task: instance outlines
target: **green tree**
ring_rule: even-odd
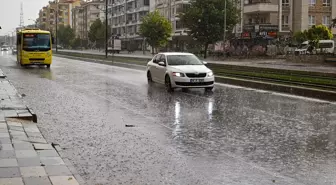
[[[69,26],[60,25],[58,29],[57,36],[58,36],[58,40],[62,46],[63,45],[65,47],[69,47],[71,43],[71,42],[75,37],[75,33],[73,29]]]
[[[330,29],[326,26],[322,25],[317,25],[319,26],[312,26],[310,29],[302,31],[303,32],[298,32],[294,35],[294,39],[301,43],[304,41],[308,40],[310,45],[315,46],[313,47],[318,47],[318,44],[319,40],[329,40],[333,38],[333,35]]]
[[[203,46],[204,52],[204,58],[208,57],[207,56],[207,52],[209,44],[213,44],[222,39],[224,32],[224,15],[226,12],[226,20],[227,30],[232,30],[234,26],[238,23],[239,17],[239,10],[231,3],[233,2],[229,0],[190,0],[190,7],[180,15],[181,21],[190,31],[190,35],[196,40],[200,42]],[[225,10],[225,1],[227,2]]]
[[[152,47],[152,51],[154,54],[154,49],[157,49],[157,47],[164,46],[168,43],[169,38],[171,37],[172,31],[172,27],[171,22],[164,17],[160,15],[159,11],[154,11],[143,17],[141,26],[140,27],[140,34],[141,36],[146,38],[147,43]]]
[[[293,37],[295,41],[299,44],[301,44],[303,42],[308,40],[307,34],[307,30],[303,30],[305,31],[299,31],[295,33]]]
[[[71,42],[71,47],[74,49],[76,49],[81,46],[81,39],[77,37],[78,38],[73,39]]]
[[[105,36],[106,30],[105,22],[103,22],[99,19],[97,19],[90,27],[90,29],[88,35],[90,41],[92,42],[96,42],[96,46],[99,48],[104,48],[105,46],[105,40],[106,34]],[[111,34],[111,30],[108,30],[108,36],[109,38]]]

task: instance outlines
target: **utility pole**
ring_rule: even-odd
[[[105,0],[105,33],[106,31],[105,36],[105,57],[108,58],[108,0]]]
[[[227,16],[227,0],[224,0],[224,26],[223,41],[223,52],[225,52],[225,46],[226,38],[227,20],[226,22]]]
[[[55,30],[56,34],[55,32],[56,39],[55,41],[56,47],[56,54],[58,51],[58,36],[57,31],[58,33],[58,0],[56,0],[56,12],[55,16],[56,20]]]

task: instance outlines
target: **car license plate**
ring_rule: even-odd
[[[36,64],[41,63],[41,61],[31,61],[31,63]]]
[[[204,82],[204,79],[190,79],[190,81],[191,83]]]

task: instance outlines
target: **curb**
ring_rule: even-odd
[[[58,145],[54,145],[54,147],[57,152],[64,162],[65,164],[76,179],[77,181],[80,185],[84,185],[86,184],[85,181],[78,172],[65,153],[62,148]]]
[[[33,109],[26,105],[26,106],[28,110],[32,116],[32,121],[35,123],[37,123],[37,116],[35,112],[34,113]]]
[[[230,77],[216,76],[216,82],[228,84],[235,85],[252,88],[266,90],[275,92],[279,92],[296,95],[300,96],[313,98],[330,101],[336,101],[336,92],[309,88],[302,87],[296,86],[285,85],[273,83],[264,82],[251,80],[242,79],[234,78]]]

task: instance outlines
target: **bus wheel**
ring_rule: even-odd
[[[47,64],[46,67],[49,68],[50,68],[50,64]]]

